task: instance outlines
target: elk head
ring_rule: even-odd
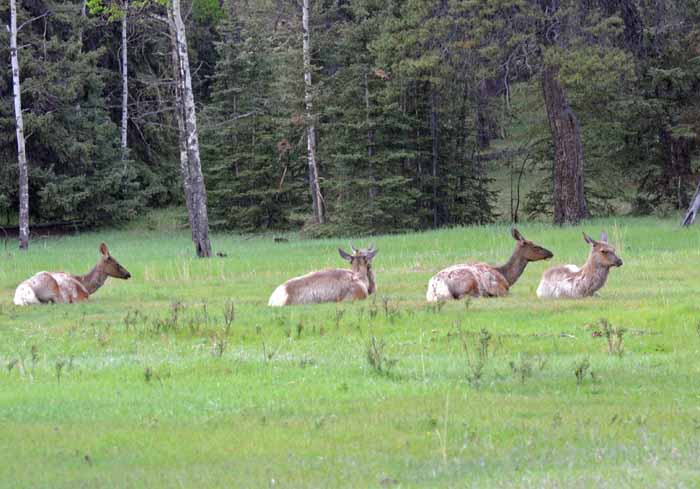
[[[352,269],[355,274],[365,274],[371,270],[371,263],[378,250],[375,249],[373,244],[367,249],[357,249],[351,244],[350,246],[353,252],[352,254],[349,254],[342,249],[338,248],[341,257],[350,262]]]
[[[512,230],[512,237],[517,243],[517,251],[523,255],[528,262],[547,260],[553,257],[553,253],[545,248],[535,244],[531,241],[525,239],[519,231],[515,227]]]
[[[105,274],[111,277],[122,279],[129,279],[131,275],[119,262],[110,255],[107,245],[105,243],[101,243],[100,248],[101,257],[99,267]]]
[[[584,232],[583,237],[585,242],[591,245],[591,258],[597,266],[608,268],[613,267],[618,267],[623,265],[623,261],[616,255],[614,247],[607,243],[607,234],[604,230],[601,235],[600,242],[593,239]]]

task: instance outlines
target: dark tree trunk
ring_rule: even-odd
[[[617,14],[618,10],[625,26],[624,31],[624,39],[626,47],[637,56],[643,55],[643,22],[635,0],[599,0],[600,5],[607,15]]]
[[[498,90],[494,79],[485,79],[480,82],[476,92],[476,124],[478,145],[480,149],[485,149],[489,147],[492,140],[497,137],[498,125],[494,114],[489,103],[490,98],[498,94]]]
[[[438,200],[438,142],[439,136],[437,104],[437,94],[435,88],[431,86],[430,97],[430,126],[432,145],[431,151],[432,155],[431,160],[432,194],[433,227],[438,227],[439,223]]]
[[[692,172],[691,163],[691,153],[692,149],[691,140],[685,137],[674,137],[668,128],[662,128],[660,132],[660,138],[663,154],[663,177],[662,185],[666,187],[665,194],[675,196],[676,204],[679,209],[687,207],[690,204],[688,194],[690,190]]]
[[[568,103],[565,91],[558,79],[559,66],[549,66],[544,69],[542,77],[542,85],[549,125],[555,149],[553,203],[554,207],[554,223],[559,225],[566,224],[576,224],[582,219],[588,217],[588,212],[584,192],[584,158],[578,119]]]
[[[365,101],[366,116],[367,136],[368,170],[368,178],[370,182],[369,195],[369,200],[372,201],[375,199],[377,193],[376,188],[374,185],[375,179],[373,168],[373,164],[375,140],[375,134],[371,119],[371,112],[368,74],[365,72],[364,79]]]

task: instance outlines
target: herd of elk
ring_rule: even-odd
[[[329,302],[339,302],[345,300],[361,300],[376,292],[375,278],[371,266],[372,260],[378,251],[371,245],[369,249],[363,250],[356,249],[351,245],[353,253],[349,254],[340,248],[338,250],[342,258],[350,262],[352,269],[328,269],[317,271],[298,277],[293,278],[277,287],[270,297],[268,306],[280,306]]]
[[[15,291],[14,304],[23,306],[34,304],[57,303],[71,303],[83,301],[98,290],[106,281],[108,277],[124,279],[129,279],[132,275],[111,256],[106,244],[102,243],[99,248],[101,255],[99,261],[91,271],[84,275],[79,276],[61,272],[40,272],[20,284]]]
[[[525,239],[517,229],[513,228],[511,234],[516,243],[515,249],[508,262],[501,266],[494,266],[483,263],[459,264],[443,269],[430,279],[426,296],[427,301],[433,302],[472,297],[498,297],[505,296],[521,275],[529,262],[550,259],[553,255],[550,251]],[[340,257],[350,262],[351,269],[325,269],[290,279],[276,288],[269,299],[268,306],[281,306],[365,299],[377,291],[372,261],[377,252],[373,244],[367,249],[356,249],[351,245],[352,255],[339,248]],[[101,258],[90,272],[81,276],[60,272],[40,272],[20,284],[15,291],[14,303],[21,306],[35,304],[80,302],[85,300],[102,286],[109,277],[129,279],[132,275],[111,256],[106,244],[102,243],[100,247]],[[588,259],[581,269],[572,264],[556,267],[546,270],[537,290],[537,296],[543,298],[577,298],[591,296],[605,284],[610,268],[622,266],[622,261],[615,253],[615,248],[607,243],[607,235],[603,231],[600,241],[595,241],[584,233],[584,240],[592,247]]]
[[[512,236],[516,243],[515,250],[507,263],[499,267],[494,266],[483,263],[463,264],[454,265],[439,272],[430,279],[426,296],[427,301],[432,302],[460,299],[466,296],[477,297],[496,297],[505,296],[521,275],[529,262],[550,259],[553,255],[550,251],[525,239],[517,229],[512,228]]]

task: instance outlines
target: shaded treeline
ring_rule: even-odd
[[[700,2],[696,0],[505,0],[501,1],[405,0],[313,0],[308,7],[310,65],[303,60],[303,4],[294,0],[199,0],[183,4],[210,218],[215,227],[250,230],[305,227],[313,235],[382,232],[488,222],[495,219],[489,174],[500,148],[506,148],[535,165],[547,169],[548,178],[524,199],[524,210],[563,223],[626,209],[642,213],[685,206],[695,181],[700,123]],[[84,7],[84,1],[18,0],[18,37],[29,183],[29,210],[34,222],[77,219],[94,226],[128,220],[144,208],[184,203],[170,37],[157,18],[158,2],[133,1],[127,6],[128,78],[128,157],[122,158],[122,22]],[[13,223],[18,212],[18,164],[8,32],[0,33],[0,57],[8,63],[0,82],[0,213]],[[535,102],[524,111],[511,102],[515,87]],[[527,126],[531,113],[543,115],[514,142],[507,128]],[[9,6],[2,5],[0,15],[9,24]],[[314,174],[310,160],[310,136],[314,141]]]

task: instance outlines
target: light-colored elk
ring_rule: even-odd
[[[101,257],[98,262],[90,272],[82,276],[78,276],[62,272],[40,272],[20,284],[15,291],[14,304],[21,306],[35,304],[58,303],[72,303],[87,300],[89,296],[96,292],[106,281],[109,276],[122,279],[129,279],[132,275],[110,255],[106,243],[101,243],[100,248]]]
[[[363,300],[376,291],[375,279],[371,264],[373,259],[377,252],[373,245],[368,249],[362,251],[351,246],[353,253],[349,254],[340,248],[338,250],[342,258],[349,261],[352,269],[327,269],[313,272],[306,275],[294,278],[277,287],[271,296],[268,303],[269,306],[280,306],[329,302],[337,302],[345,300]]]
[[[554,255],[548,250],[525,239],[517,229],[513,228],[511,234],[516,243],[515,250],[507,263],[499,267],[494,266],[483,263],[463,264],[454,265],[439,272],[430,279],[426,296],[427,301],[434,302],[455,299],[460,299],[466,296],[477,297],[486,297],[505,296],[521,275],[529,262],[549,259]]]
[[[537,290],[537,296],[541,298],[558,298],[563,297],[578,298],[591,296],[605,285],[611,267],[621,267],[623,262],[616,254],[614,247],[607,243],[607,234],[603,231],[600,241],[595,241],[583,232],[584,241],[591,246],[590,254],[585,264],[580,268],[574,265],[566,265],[552,268],[545,271]]]

